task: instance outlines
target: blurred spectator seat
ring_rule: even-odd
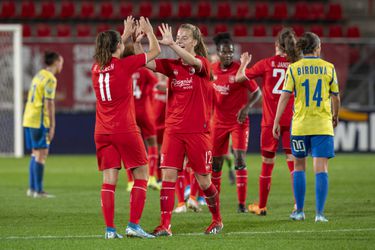
[[[35,5],[33,1],[23,1],[21,5],[21,18],[35,18]]]
[[[305,31],[304,30],[304,26],[296,24],[297,25],[292,25],[292,27],[297,37],[298,35],[298,37],[302,36]]]
[[[49,25],[44,24],[40,24],[38,25],[37,26],[37,36],[40,37],[50,37],[51,35],[51,29]]]
[[[125,18],[133,13],[133,6],[131,2],[121,2],[120,5],[120,18]]]
[[[187,1],[183,2],[179,2],[178,7],[178,14],[177,14],[179,18],[190,18],[192,13],[192,7],[190,1]]]
[[[70,25],[61,24],[57,26],[57,36],[60,37],[70,37],[71,35],[71,29]]]
[[[254,25],[253,28],[253,36],[256,37],[265,37],[266,35],[266,27],[263,25]]]
[[[55,13],[56,9],[55,2],[51,1],[46,1],[41,3],[41,9],[39,17],[43,19],[50,19],[55,17]]]
[[[272,27],[272,36],[275,37],[277,36],[279,32],[283,29],[283,26],[281,25],[275,25],[273,26]]]
[[[75,16],[75,6],[72,1],[63,1],[61,4],[60,18],[67,19],[68,19]]]
[[[310,3],[310,20],[321,20],[325,19],[325,17],[324,4],[320,2],[312,2],[314,3]]]
[[[328,8],[327,17],[326,15],[327,20],[331,20],[335,21],[343,19],[342,18],[342,9],[341,4],[337,3],[329,3]]]
[[[161,19],[166,18],[170,18],[172,15],[172,5],[170,1],[163,1],[159,3],[159,18]]]
[[[332,38],[339,38],[343,36],[343,31],[341,26],[339,25],[333,25],[329,27],[329,37]]]
[[[149,1],[142,1],[139,6],[139,16],[147,17],[151,17],[152,13],[152,3]]]
[[[96,34],[100,33],[101,32],[106,31],[111,29],[111,26],[107,24],[98,24],[96,28]]]
[[[199,1],[198,5],[197,16],[199,18],[206,18],[211,16],[211,6],[210,2],[206,1]]]
[[[310,17],[308,5],[307,3],[303,1],[300,1],[295,3],[295,8],[294,19],[299,20],[308,20]]]
[[[227,25],[223,23],[218,23],[220,24],[216,24],[214,28],[214,32],[215,34],[223,32],[227,32],[228,31],[228,27]]]
[[[22,26],[23,37],[30,37],[32,35],[32,31],[30,25],[24,24]]]
[[[246,24],[235,24],[233,28],[234,30],[234,36],[241,37],[246,37],[248,35],[247,26]]]
[[[255,17],[257,20],[261,19],[265,19],[269,18],[269,7],[268,3],[258,2],[255,5]]]
[[[236,10],[236,18],[240,19],[244,19],[249,18],[250,11],[249,10],[249,4],[245,1],[241,1],[237,3]]]
[[[228,19],[232,17],[231,14],[231,7],[229,3],[230,2],[224,1],[217,3],[217,18],[221,20],[222,19]]]
[[[350,26],[349,28],[348,26],[347,33],[348,34],[346,34],[348,38],[359,38],[360,36],[360,31],[358,26]]]
[[[323,26],[319,25],[312,25],[310,29],[310,31],[314,33],[320,37],[324,37],[324,33]]]
[[[278,2],[274,4],[274,6],[273,19],[280,20],[286,20],[288,17],[288,12],[287,3],[285,2]]]
[[[199,24],[198,27],[200,30],[202,35],[204,36],[208,36],[208,34],[209,34],[207,25],[203,24]]]
[[[113,6],[111,2],[102,2],[100,6],[100,18],[103,19],[111,19],[115,16],[113,16],[114,12],[113,10]]]
[[[1,5],[1,9],[0,18],[13,18],[15,16],[15,12],[16,8],[15,3],[12,1],[2,1]]]
[[[89,19],[94,18],[95,12],[94,2],[93,2],[86,1],[81,3],[80,18],[83,19]]]
[[[91,36],[91,29],[89,25],[81,24],[79,25],[77,25],[77,36],[80,37],[87,37]]]

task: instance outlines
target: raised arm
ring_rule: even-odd
[[[144,53],[144,50],[142,46],[141,41],[143,39],[144,35],[140,26],[139,21],[136,21],[136,28],[132,36],[134,51],[135,54],[140,54]]]
[[[241,65],[240,66],[235,77],[235,81],[238,82],[242,82],[246,80],[247,80],[247,78],[245,72],[246,69],[248,65],[251,61],[252,57],[253,56],[248,54],[250,53],[246,52],[242,54],[240,58]]]
[[[147,63],[154,60],[160,53],[161,52],[159,44],[157,39],[153,31],[153,29],[148,18],[141,17],[139,21],[139,24],[141,29],[144,34],[146,34],[149,44],[149,51],[146,53],[147,57]]]
[[[122,42],[125,44],[127,40],[131,37],[135,30],[134,23],[134,18],[132,16],[128,16],[126,20],[124,20],[124,27],[123,34],[121,36]]]
[[[161,44],[169,46],[185,63],[190,65],[200,70],[202,67],[202,62],[184,49],[177,45],[175,41],[173,39],[172,32],[172,28],[167,24],[162,23],[162,25],[158,27],[162,35],[162,40],[159,41]]]

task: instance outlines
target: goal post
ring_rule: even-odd
[[[22,49],[22,25],[18,24],[0,24],[0,156],[9,156],[22,157],[24,153],[23,150],[23,140],[22,117],[23,96],[22,73],[23,64],[21,59]]]

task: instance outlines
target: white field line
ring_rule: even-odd
[[[366,232],[375,231],[375,228],[361,228],[357,229],[343,229],[321,230],[288,230],[284,231],[280,230],[272,231],[258,231],[228,232],[222,234],[224,235],[248,235],[271,234],[293,234],[316,233],[331,233],[362,232]],[[14,236],[0,237],[0,240],[23,240],[46,239],[70,239],[91,238],[103,238],[103,235],[61,235],[63,236],[49,235],[41,236],[35,235],[37,236]],[[176,234],[173,236],[204,236],[204,233],[182,233],[180,234]]]

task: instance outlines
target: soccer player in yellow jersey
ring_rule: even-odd
[[[57,82],[55,76],[56,74],[60,73],[63,67],[63,60],[62,56],[55,52],[45,52],[44,58],[45,68],[40,70],[34,77],[32,80],[23,117],[23,125],[25,129],[25,138],[27,148],[32,150],[32,154],[29,169],[29,188],[27,191],[27,195],[31,197],[41,197],[52,198],[53,196],[46,193],[43,188],[43,180],[44,166],[48,153],[49,145],[54,136],[55,130],[55,106],[54,101]]]
[[[278,139],[280,132],[279,121],[291,95],[294,93],[294,111],[291,129],[291,143],[292,153],[295,157],[294,186],[294,192],[297,208],[289,217],[294,220],[304,220],[305,216],[303,211],[306,185],[305,175],[306,159],[310,151],[313,158],[313,162],[316,179],[316,222],[325,222],[329,221],[323,215],[324,207],[328,191],[328,159],[334,157],[334,133],[333,129],[337,126],[338,120],[338,114],[340,103],[338,82],[334,66],[330,63],[319,58],[321,49],[321,43],[319,38],[315,33],[307,32],[301,37],[297,43],[297,48],[303,55],[302,59],[290,65],[287,71],[282,94],[279,101],[276,115],[273,127],[273,136]]]

